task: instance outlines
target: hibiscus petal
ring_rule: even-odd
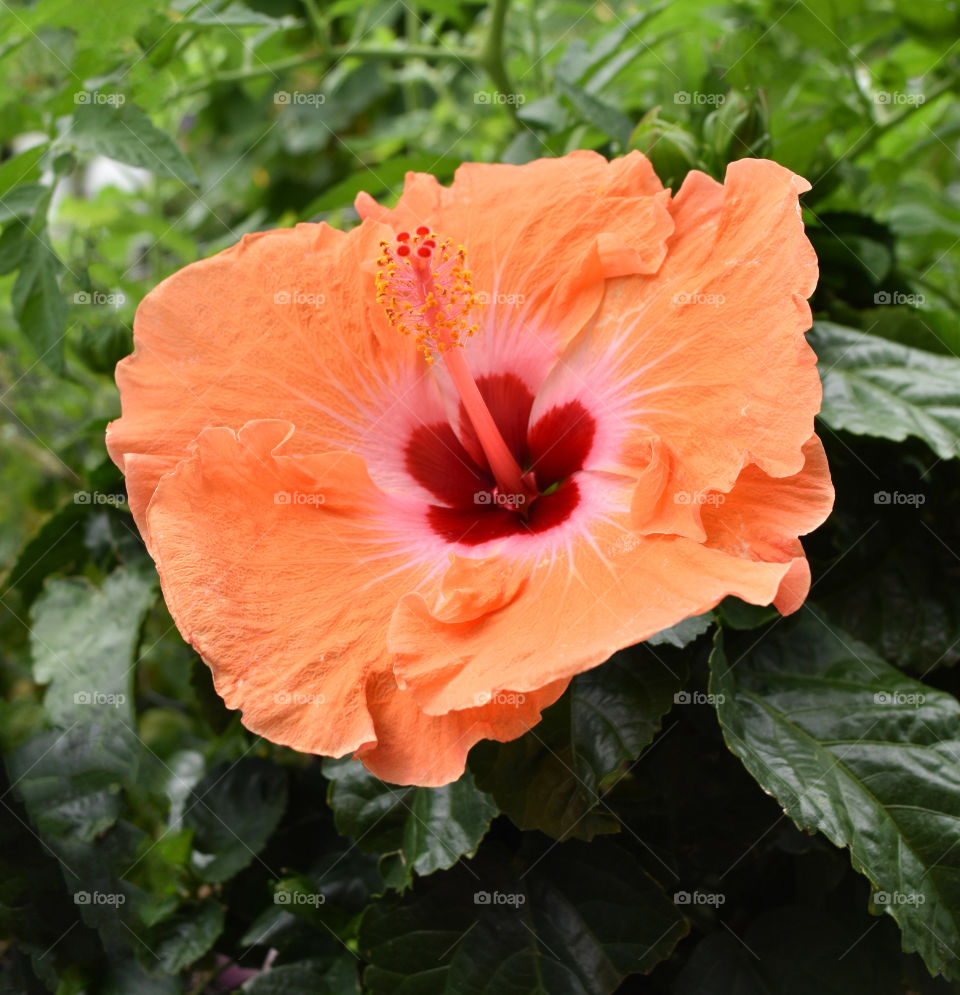
[[[516,738],[538,723],[543,709],[558,699],[569,684],[569,680],[560,680],[538,689],[524,693],[501,690],[492,696],[479,692],[475,700],[487,703],[437,716],[425,714],[409,694],[398,693],[392,674],[378,674],[368,684],[368,706],[374,718],[378,741],[356,752],[369,771],[383,780],[398,784],[417,784],[430,787],[446,784],[460,777],[464,770],[469,749],[482,738],[504,742]]]
[[[376,255],[379,228],[372,223],[346,234],[323,225],[305,224],[291,229],[247,235],[234,247],[182,269],[155,288],[141,303],[134,322],[135,352],[117,367],[124,414],[108,427],[107,442],[110,454],[127,476],[131,508],[139,526],[161,475],[186,455],[188,446],[206,426],[228,426],[236,429],[256,418],[282,418],[297,424],[300,452],[355,448],[398,403],[397,383],[415,367],[416,354],[388,324],[375,300],[374,275],[359,272],[361,262]]]
[[[465,710],[429,717],[397,684],[386,647],[386,625],[400,596],[423,583],[426,570],[407,552],[377,533],[386,497],[371,483],[361,458],[344,452],[298,457],[283,454],[293,446],[293,425],[277,419],[248,422],[237,434],[225,427],[202,431],[189,456],[162,479],[147,511],[164,597],[177,626],[210,666],[217,690],[228,707],[242,709],[246,728],[275,742],[303,751],[335,756],[356,751],[371,772],[394,783],[436,785],[455,780],[463,771],[467,752],[480,738],[511,740],[536,724],[541,710],[559,697],[568,682],[562,680],[524,695],[504,692],[476,696]],[[488,607],[511,596],[508,589],[485,596]]]
[[[709,546],[759,560],[789,562],[792,568],[782,581],[774,604],[785,615],[799,609],[810,587],[810,571],[797,537],[811,532],[826,519],[833,507],[834,492],[822,443],[815,435],[804,446],[804,466],[800,472],[789,477],[771,477],[754,465],[744,468],[728,495],[715,495],[715,502],[704,505],[702,516]]]
[[[439,714],[466,706],[478,695],[497,687],[528,691],[571,676],[602,663],[616,652],[688,617],[710,609],[729,593],[755,604],[770,604],[791,564],[740,558],[683,537],[639,536],[630,530],[628,514],[619,521],[603,521],[593,527],[590,534],[554,556],[514,563],[513,598],[478,615],[472,591],[483,592],[490,570],[462,571],[456,582],[461,586],[455,605],[449,594],[431,600],[418,592],[406,595],[396,608],[388,634],[388,647],[397,654],[395,673],[408,691],[428,714]]]
[[[408,173],[404,192],[395,209],[382,208],[367,194],[358,195],[355,205],[360,215],[401,230],[423,224],[465,246],[476,292],[485,300],[479,335],[467,345],[472,371],[477,377],[507,369],[524,377],[529,386],[536,386],[563,347],[592,317],[601,299],[605,279],[627,273],[655,273],[663,260],[673,225],[668,208],[669,191],[664,190],[647,159],[638,152],[610,162],[594,152],[578,151],[559,158],[538,160],[522,165],[466,163],[459,168],[449,189],[426,174]]]
[[[676,228],[664,263],[653,277],[635,276],[611,282],[595,323],[557,364],[564,369],[575,361],[580,380],[599,398],[593,405],[613,412],[624,438],[636,433],[658,436],[682,472],[670,485],[671,497],[682,491],[689,495],[685,526],[677,527],[675,506],[659,530],[702,537],[694,496],[711,489],[728,491],[743,466],[751,462],[777,477],[796,473],[803,464],[802,446],[811,436],[822,393],[813,353],[803,337],[812,320],[806,301],[817,279],[817,261],[800,219],[798,194],[809,187],[806,181],[771,161],[743,160],[730,164],[724,185],[692,172],[670,206]],[[656,522],[647,522],[647,531],[656,530]]]
[[[253,421],[239,431],[214,427],[200,434],[192,454],[161,480],[147,513],[155,558],[167,605],[179,629],[210,665],[216,688],[228,707],[242,709],[245,726],[273,741],[305,751],[339,756],[377,738],[363,690],[367,674],[376,667],[389,672],[391,661],[385,649],[385,624],[400,592],[413,590],[418,580],[405,559],[371,533],[369,519],[380,498],[358,456],[340,452],[300,458],[281,455],[294,427],[284,421]]]

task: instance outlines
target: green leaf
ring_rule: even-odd
[[[373,995],[402,992],[420,995],[610,995],[628,974],[648,972],[670,952],[687,927],[676,907],[641,867],[634,856],[606,839],[588,844],[575,842],[553,847],[528,859],[528,870],[516,878],[502,854],[492,852],[437,878],[419,882],[411,894],[383,899],[368,908],[360,925],[360,948],[369,964],[363,981]]]
[[[59,275],[62,270],[62,263],[48,243],[46,233],[29,229],[22,235],[23,249],[19,262],[19,270],[11,295],[13,313],[21,330],[42,360],[54,370],[61,370],[63,361],[62,343],[67,315],[67,305],[59,284]]]
[[[911,435],[922,439],[943,459],[955,458],[960,451],[960,359],[915,349],[831,323],[817,321],[809,339],[818,356],[824,392],[821,416],[832,428],[901,441]]]
[[[645,642],[651,645],[667,645],[682,649],[708,630],[714,621],[714,615],[712,611],[696,616],[692,616],[667,629],[661,631],[648,638]]]
[[[876,908],[893,916],[901,927],[905,949],[920,952],[931,972],[960,977],[960,855],[946,842],[960,831],[960,704],[953,697],[908,678],[882,661],[869,647],[822,623],[809,608],[802,618],[784,623],[758,644],[748,633],[743,644],[733,638],[719,639],[712,658],[711,692],[715,694],[725,741],[766,791],[773,794],[800,828],[822,831],[835,845],[849,847],[853,867],[872,881]]]
[[[205,899],[197,905],[182,907],[175,915],[161,923],[151,931],[146,941],[151,953],[155,956],[156,966],[166,973],[174,974],[193,963],[209,950],[223,931],[225,919],[224,907],[214,899]]]
[[[65,731],[51,730],[34,738],[18,749],[8,761],[11,779],[22,797],[33,822],[41,835],[90,841],[116,822],[122,806],[121,788],[135,781],[139,765],[138,743],[132,731],[117,723],[76,723]]]
[[[280,822],[287,803],[287,777],[283,768],[262,758],[246,757],[234,763],[223,763],[214,767],[190,792],[183,822],[194,831],[194,865],[200,877],[209,882],[226,881],[253,861]]]
[[[251,978],[242,988],[243,995],[347,995],[360,991],[356,958],[344,956],[335,960],[314,958],[274,967]]]
[[[40,183],[30,183],[21,184],[0,195],[0,224],[15,218],[26,218],[32,216],[48,192],[48,188]]]
[[[57,578],[50,580],[32,610],[31,647],[35,681],[47,685],[44,703],[50,717],[56,724],[65,725],[75,722],[119,720],[130,726],[133,722],[133,673],[134,653],[140,627],[146,612],[155,597],[156,579],[154,575],[121,568],[110,575],[99,589],[83,578]]]
[[[40,174],[39,164],[49,147],[48,142],[42,142],[8,159],[0,167],[0,198],[7,201],[7,193],[22,184],[29,183],[38,179]]]
[[[542,722],[521,738],[504,744],[482,742],[471,752],[470,765],[481,787],[491,792],[500,807],[520,829],[537,829],[559,839],[575,836],[585,839],[619,830],[619,822],[607,808],[598,808],[603,788],[619,779],[623,765],[637,758],[659,730],[663,716],[672,708],[675,694],[683,687],[686,673],[683,662],[640,646],[617,653],[606,663],[576,677],[561,700],[546,710]],[[702,615],[657,635],[666,646],[711,624]]]
[[[873,995],[902,995],[906,989],[899,977],[896,948],[875,940],[872,927],[864,935],[863,922],[838,921],[832,917],[832,909],[814,912],[811,908],[782,907],[769,910],[749,924],[745,932],[717,931],[706,936],[695,948],[671,991],[671,995],[716,995],[721,992],[742,995],[804,995],[815,992],[819,995],[848,995],[861,992]]]
[[[381,871],[388,886],[402,889],[410,885],[414,875],[424,876],[453,865],[462,857],[474,853],[498,811],[492,799],[475,787],[471,773],[465,773],[458,781],[438,788],[400,787],[387,784],[370,774],[356,760],[325,760],[324,773],[331,781],[328,797],[339,833],[354,838],[361,851],[382,855]]]
[[[604,134],[618,142],[622,148],[626,148],[629,143],[634,123],[628,116],[615,107],[606,103],[595,96],[569,83],[562,76],[556,76],[554,81],[557,91],[568,99],[582,120],[597,128]]]
[[[106,103],[90,103],[80,105],[75,112],[70,136],[76,148],[89,153],[103,155],[131,165],[147,169],[158,175],[176,178],[195,186],[199,181],[189,161],[171,137],[165,132],[155,127],[146,114],[132,103],[128,101],[118,106]]]

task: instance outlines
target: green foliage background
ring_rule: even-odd
[[[5,991],[75,993],[403,993],[407,995],[887,993],[960,991],[960,527],[955,510],[960,492],[960,108],[960,6],[953,0],[691,0],[639,3],[255,0],[79,3],[39,0],[0,10],[0,343],[0,521],[3,794],[0,798],[0,971]],[[407,169],[428,170],[447,181],[461,160],[521,162],[578,148],[645,151],[674,188],[692,167],[721,177],[731,159],[768,155],[812,180],[803,210],[822,265],[813,334],[826,392],[820,424],[837,486],[837,512],[807,543],[815,577],[810,602],[791,620],[732,601],[580,676],[536,728],[516,743],[478,745],[460,783],[437,790],[384,786],[356,765],[295,754],[249,735],[215,695],[206,669],[173,628],[103,444],[104,424],[120,410],[112,368],[129,350],[135,305],[161,278],[257,229],[319,219],[349,227],[356,191],[394,199]]]

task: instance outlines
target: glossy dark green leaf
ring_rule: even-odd
[[[803,907],[776,907],[753,921],[742,932],[738,922],[736,934],[729,928],[709,934],[695,948],[672,988],[671,995],[716,995],[721,992],[743,995],[807,995],[853,995],[860,992],[872,995],[903,995],[905,988],[897,974],[897,950],[874,940],[869,929],[865,935],[860,922],[838,922],[827,909],[815,916],[812,909]]]
[[[960,455],[960,359],[915,349],[831,323],[817,322],[809,340],[818,356],[824,392],[821,417],[833,428],[900,441],[912,435],[922,439],[942,458],[947,459]]]
[[[372,776],[356,761],[345,759],[325,761],[324,773],[330,779],[329,800],[339,833],[354,838],[362,851],[382,855],[381,870],[388,885],[399,888],[408,887],[414,875],[423,876],[453,865],[464,856],[473,855],[498,811],[490,796],[477,789],[468,771],[455,783],[436,788],[401,787],[388,784]]]
[[[416,995],[610,995],[629,974],[647,972],[668,955],[687,927],[676,907],[630,853],[605,839],[588,844],[573,842],[556,846],[530,859],[528,869],[518,875],[494,852],[442,876],[424,881],[403,898],[387,898],[369,908],[361,924],[360,949],[370,963],[363,980],[373,995],[396,993]]]
[[[490,791],[503,811],[522,829],[538,829],[558,839],[573,836],[589,839],[598,833],[615,832],[620,828],[616,817],[598,801],[608,779],[615,783],[623,765],[637,758],[659,730],[663,715],[673,706],[675,694],[683,687],[686,673],[681,661],[650,648],[639,647],[617,653],[604,664],[574,678],[562,699],[545,711],[543,720],[523,737],[505,744],[481,743],[471,753],[471,766],[481,787]],[[704,616],[684,622],[649,641],[668,645],[683,641],[709,626],[710,620]]]
[[[242,991],[245,995],[349,995],[360,991],[356,957],[347,953],[336,959],[311,958],[294,963],[275,966],[259,974],[244,984]]]
[[[733,638],[718,642],[712,660],[711,687],[727,744],[766,791],[772,793],[800,828],[822,831],[835,845],[849,847],[853,866],[872,881],[876,910],[892,915],[900,925],[905,949],[920,952],[931,971],[960,977],[960,902],[960,857],[952,843],[960,829],[960,705],[955,698],[902,675],[844,632],[830,629],[809,607],[801,618],[778,626],[766,639],[741,647]]]
[[[104,155],[124,163],[150,170],[157,175],[177,178],[188,184],[196,184],[198,180],[191,164],[174,140],[165,132],[156,127],[145,113],[129,100],[120,105],[91,102],[79,105],[75,112],[69,138],[78,149],[95,154]]]
[[[30,740],[9,759],[10,775],[30,814],[32,820],[41,834],[89,841],[114,823],[122,807],[122,788],[135,780],[139,764],[138,744],[133,733],[118,722],[94,723],[77,721],[65,730],[51,730]]]
[[[287,777],[283,768],[262,758],[246,757],[232,763],[222,763],[211,769],[193,789],[186,803],[184,821],[194,832],[194,866],[200,877],[209,882],[224,882],[252,862],[265,845],[282,817],[287,801]]]
[[[195,905],[182,907],[175,915],[161,923],[151,931],[146,941],[152,954],[156,957],[157,965],[164,972],[174,974],[196,961],[209,950],[223,931],[225,918],[224,906],[212,899],[207,899]]]

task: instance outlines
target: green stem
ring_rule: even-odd
[[[907,104],[898,112],[876,127],[864,134],[851,148],[844,158],[852,160],[871,148],[885,135],[900,125],[904,120],[921,109],[927,107],[944,94],[950,91],[955,85],[955,80],[951,77],[945,77],[925,95],[924,103]]]
[[[437,61],[450,61],[476,65],[479,61],[475,53],[464,49],[440,48],[428,45],[378,46],[343,45],[332,47],[324,52],[314,51],[305,55],[300,55],[268,65],[254,66],[215,74],[175,91],[168,99],[173,100],[204,91],[215,85],[229,83],[238,83],[268,75],[278,76],[285,72],[308,65],[350,57],[390,60],[414,57]]]
[[[513,94],[513,87],[505,66],[503,54],[503,37],[509,4],[509,0],[493,0],[489,28],[485,44],[480,54],[479,61],[501,93]],[[512,101],[505,105],[513,117],[516,118],[516,106]]]

